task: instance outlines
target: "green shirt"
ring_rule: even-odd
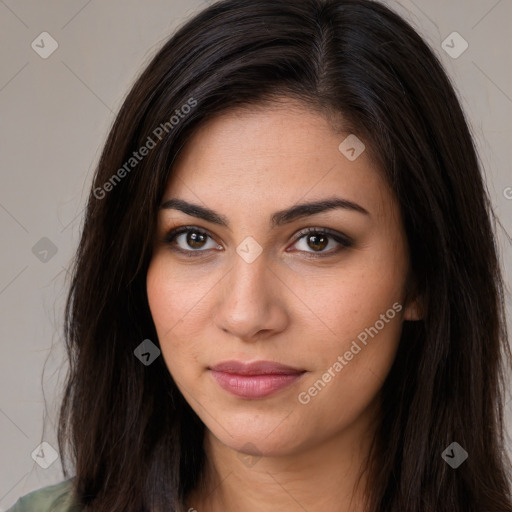
[[[5,512],[79,512],[83,509],[74,504],[73,497],[73,477],[68,480],[33,491],[23,496],[9,509]]]

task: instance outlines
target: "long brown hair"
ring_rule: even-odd
[[[257,105],[277,95],[292,97],[321,112],[342,114],[345,128],[365,142],[383,169],[399,203],[408,241],[417,293],[422,296],[425,315],[421,322],[405,322],[396,360],[383,387],[382,423],[376,435],[368,489],[368,509],[372,512],[511,512],[509,461],[504,452],[503,403],[506,362],[510,363],[501,276],[495,239],[495,220],[472,137],[454,89],[436,56],[409,24],[382,4],[368,0],[224,0],[204,9],[175,33],[150,62],[128,94],[107,139],[94,177],[73,269],[64,328],[70,367],[60,414],[58,440],[61,453],[71,453],[77,500],[93,512],[183,511],[186,495],[197,486],[205,461],[203,442],[205,427],[181,395],[161,356],[146,367],[133,353],[144,339],[159,344],[148,305],[145,282],[152,249],[157,211],[177,155],[192,133],[206,120],[233,107]],[[459,468],[453,470],[440,455],[455,440],[470,454]],[[71,475],[63,459],[64,475]]]

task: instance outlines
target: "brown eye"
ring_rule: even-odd
[[[183,227],[170,231],[165,237],[163,241],[171,246],[173,250],[192,256],[199,255],[211,249],[221,249],[221,247],[213,241],[212,237],[206,232],[200,229],[192,227]],[[211,241],[211,247],[207,246],[209,238]]]
[[[207,235],[201,232],[189,231],[186,235],[186,242],[189,246],[198,249],[196,248],[201,248],[203,247],[207,237]]]
[[[328,245],[329,237],[326,236],[322,234],[310,234],[312,235],[307,235],[306,238],[309,247],[310,247],[316,251],[321,251]]]
[[[320,256],[328,256],[336,254],[345,248],[351,247],[353,245],[353,241],[347,236],[340,233],[328,230],[324,228],[309,228],[299,233],[294,246],[296,246],[304,241],[302,247],[298,247],[300,252],[308,253],[311,257]],[[324,250],[328,247],[332,248],[329,250]]]

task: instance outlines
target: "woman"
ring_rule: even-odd
[[[469,129],[453,88],[433,52],[406,22],[381,4],[367,0],[227,0],[210,6],[183,26],[157,54],[129,93],[113,126],[94,177],[68,300],[65,325],[70,371],[60,416],[59,445],[62,453],[71,448],[75,477],[21,498],[11,511],[282,511],[376,512],[511,511],[509,462],[503,444],[503,375],[510,360],[503,303],[503,288],[493,231],[493,215]]]

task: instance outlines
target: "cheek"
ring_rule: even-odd
[[[156,256],[152,261],[148,269],[146,282],[149,307],[158,337],[163,357],[170,372],[175,378],[183,374],[186,368],[192,368],[196,365],[183,365],[183,361],[197,361],[197,356],[194,345],[189,340],[197,339],[195,335],[201,323],[194,320],[200,310],[200,301],[204,293],[197,284],[198,280],[194,285],[180,281],[173,271],[171,266],[165,263],[165,258]]]
[[[159,338],[160,342],[165,341],[166,334],[171,330],[181,316],[181,312],[176,309],[180,302],[177,299],[177,294],[170,288],[171,278],[167,273],[159,258],[154,258],[151,263],[148,270],[146,282],[148,301],[151,313]]]
[[[321,418],[324,413],[330,415],[334,423],[355,419],[373,399],[383,384],[393,363],[400,340],[404,307],[402,302],[405,283],[406,253],[383,243],[379,248],[362,252],[356,264],[350,266],[350,270],[334,275],[318,284],[313,295],[309,294],[309,303],[315,306],[314,310],[322,321],[321,351],[308,348],[309,360],[317,362],[316,370],[301,389],[303,402],[307,400],[313,417]],[[304,323],[303,328],[311,333],[311,324]]]
[[[358,354],[357,359],[368,357],[378,360],[378,353],[372,353],[374,346],[385,347],[389,345],[392,349],[400,335],[403,304],[402,304],[405,279],[401,270],[403,265],[394,261],[390,263],[378,258],[361,258],[360,263],[351,266],[350,270],[315,279],[315,287],[307,286],[308,281],[301,281],[294,291],[299,297],[304,297],[310,313],[297,322],[303,323],[301,331],[309,333],[310,341],[317,340],[308,348],[304,346],[313,360],[322,360],[325,365],[330,365],[337,356],[350,349],[351,342],[358,339],[363,343],[368,341],[364,356]],[[377,328],[379,342],[370,346],[371,334],[375,334]],[[322,347],[321,353],[317,352],[320,343]]]
[[[391,308],[392,313],[387,317],[388,323],[381,324],[382,320],[374,320],[366,325],[359,318],[349,326],[339,325],[339,330],[345,333],[323,351],[322,360],[323,364],[319,366],[319,371],[314,372],[299,390],[298,400],[313,423],[313,430],[325,428],[327,424],[333,432],[353,423],[370,405],[376,398],[388,374],[396,355],[401,333],[401,313],[399,312],[390,319],[395,310]]]
[[[379,337],[392,343],[399,335],[404,306],[403,301],[406,283],[408,262],[403,239],[399,237],[389,239],[383,234],[372,245],[360,253],[359,261],[354,264],[346,274],[341,274],[340,280],[336,285],[336,292],[331,290],[336,298],[332,305],[328,307],[329,321],[333,322],[342,339],[353,338],[377,325]]]
[[[148,300],[153,320],[159,334],[161,342],[166,342],[168,337],[180,330],[186,325],[186,332],[190,335],[200,326],[199,319],[204,312],[207,299],[207,293],[215,282],[203,272],[184,267],[177,270],[177,266],[165,256],[165,252],[155,255],[148,269],[146,281]]]

